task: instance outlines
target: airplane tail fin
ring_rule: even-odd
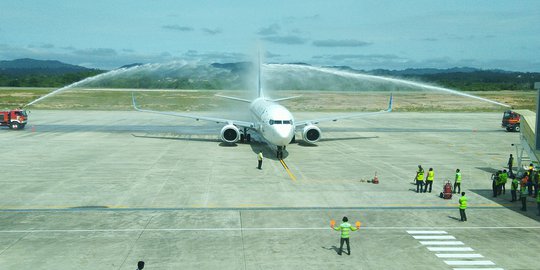
[[[264,94],[262,89],[261,80],[261,55],[259,50],[258,57],[258,64],[257,81],[257,97],[262,98],[260,97],[264,97]]]

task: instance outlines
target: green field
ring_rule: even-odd
[[[270,95],[274,98],[301,95],[300,98],[280,102],[292,111],[319,111],[336,112],[375,111],[386,108],[390,93],[372,91],[366,92],[306,91],[276,91]],[[135,91],[138,105],[145,109],[176,111],[203,111],[224,109],[237,106],[238,102],[216,97],[215,94],[249,98],[244,91],[188,90],[143,90],[139,89]],[[28,107],[27,109],[111,110],[132,110],[131,91],[127,89],[70,89],[47,98]],[[398,91],[394,93],[394,111],[465,111],[469,112],[484,111],[504,111],[504,107],[469,98],[446,93],[431,91]],[[537,91],[483,91],[471,93],[475,95],[511,105],[515,109],[527,109],[535,111]],[[0,88],[0,109],[10,109],[21,107],[30,102],[55,90],[50,88]]]

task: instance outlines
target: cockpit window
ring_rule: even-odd
[[[293,122],[290,120],[269,120],[269,124],[271,125],[276,124],[289,124],[289,125]]]

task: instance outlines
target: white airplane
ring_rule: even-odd
[[[259,64],[258,89],[258,96],[255,100],[250,100],[234,97],[215,95],[217,96],[238,101],[250,103],[249,108],[252,120],[252,122],[229,119],[193,115],[174,112],[146,110],[138,108],[136,103],[134,94],[132,93],[133,106],[137,111],[182,117],[208,121],[225,124],[220,133],[220,138],[223,142],[230,143],[235,143],[239,141],[251,142],[251,134],[248,132],[254,132],[258,134],[269,144],[277,147],[277,158],[282,160],[284,151],[287,145],[294,141],[296,129],[301,129],[303,140],[311,144],[315,143],[321,139],[321,130],[315,125],[324,121],[336,121],[340,119],[353,118],[390,112],[392,109],[393,98],[391,94],[387,110],[375,112],[368,112],[345,115],[308,120],[296,121],[290,111],[276,102],[298,97],[298,96],[276,99],[270,99],[264,96],[261,86],[260,77],[260,66]]]

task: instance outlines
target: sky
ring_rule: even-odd
[[[264,52],[265,63],[306,63],[318,66],[349,66],[359,70],[384,69],[472,67],[483,69],[500,69],[518,71],[540,72],[540,0],[512,0],[424,0],[397,1],[381,0],[372,1],[358,0],[220,0],[76,0],[1,0],[0,5],[0,60],[31,58],[43,60],[55,60],[91,68],[110,69],[133,63],[159,63],[175,61],[191,61],[209,63],[251,61],[259,50]]]

